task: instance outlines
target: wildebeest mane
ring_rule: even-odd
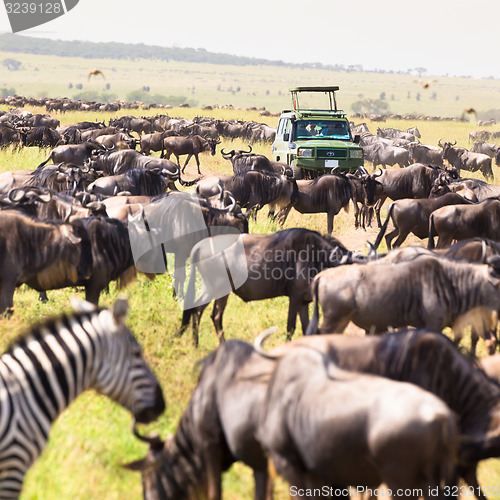
[[[152,171],[147,169],[138,168],[127,171],[122,175],[126,176],[133,184],[137,195],[152,196],[158,195],[164,192],[166,188],[165,184],[165,180],[161,173]]]
[[[500,387],[492,385],[489,379],[471,359],[461,353],[450,339],[441,333],[433,333],[426,330],[404,330],[384,335],[376,345],[370,372],[397,380],[411,382],[435,394],[445,401],[449,407],[460,415],[460,427],[469,428],[479,419],[486,420],[488,411],[500,399]]]

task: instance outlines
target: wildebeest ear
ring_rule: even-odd
[[[65,224],[61,226],[61,234],[71,243],[76,245],[77,244],[81,243],[81,238],[75,234],[72,230],[71,226],[67,225],[69,224]]]
[[[148,455],[142,459],[138,460],[125,464],[121,465],[122,468],[140,472],[150,470],[155,468],[155,460],[152,454],[148,453]]]
[[[492,255],[486,259],[486,263],[487,263],[491,271],[496,275],[500,277],[500,255]]]
[[[87,313],[95,311],[97,309],[96,305],[84,300],[82,300],[76,297],[71,297],[70,301],[72,307],[76,312]]]
[[[117,324],[121,324],[124,323],[126,318],[128,314],[128,301],[126,297],[122,296],[118,298],[113,307],[113,316]]]

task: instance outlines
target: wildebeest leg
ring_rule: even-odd
[[[189,161],[193,155],[194,154],[190,154],[188,155],[183,167],[182,168],[182,173],[184,173],[186,167]],[[198,166],[198,173],[200,173],[199,168]]]
[[[358,229],[360,225],[360,220],[359,222],[360,216],[360,209],[358,203],[353,201],[354,211],[354,223],[355,229]]]
[[[218,443],[213,445],[209,445],[206,450],[204,450],[205,459],[204,461],[207,466],[207,500],[221,500],[222,496],[222,483],[221,485],[222,473],[221,467],[222,459],[222,452]]]
[[[48,301],[48,297],[46,291],[41,291],[43,292],[39,292],[39,301],[43,302],[47,302]]]
[[[197,308],[193,309],[187,309],[183,311],[182,322],[181,320],[181,325],[177,331],[176,331],[172,337],[176,337],[178,338],[182,337],[183,334],[189,325],[189,323],[191,319],[192,313],[193,315],[196,309]]]
[[[474,488],[475,495],[478,500],[486,500],[486,498],[483,494],[477,479],[477,466],[473,465],[475,466],[471,466],[461,474],[462,477],[469,486]]]
[[[293,205],[289,204],[281,209],[278,214],[277,216],[278,222],[280,226],[284,226],[284,225]]]
[[[258,470],[254,469],[253,472],[254,476],[255,488],[255,493],[254,500],[272,500],[273,496],[273,482],[267,470]]]
[[[200,166],[200,164],[198,154],[194,154],[195,158],[196,161],[198,174],[201,175]]]
[[[331,234],[333,231],[333,226],[335,213],[333,212],[328,212],[327,215],[327,234]]]
[[[303,331],[304,335],[307,328],[307,325],[309,321],[307,307],[307,303],[304,311],[303,303],[303,299],[302,295],[296,295],[294,296],[290,296],[289,301],[288,315],[287,324],[287,335],[286,340],[290,341],[292,338],[296,328],[296,324],[297,314],[300,313],[300,317]],[[306,324],[304,325],[304,319]]]
[[[85,286],[85,291],[86,301],[87,301],[93,304],[98,305],[100,294],[103,289],[105,285],[98,284],[94,283],[91,282]]]
[[[16,279],[9,277],[3,277],[0,283],[0,314],[4,314],[9,317],[13,312],[13,298],[16,286]]]
[[[299,315],[301,323],[303,334],[304,336],[307,329],[309,322],[309,318],[308,303],[306,302],[302,302],[302,303],[299,307]]]
[[[223,297],[215,300],[213,309],[211,317],[220,343],[225,342],[223,327],[223,314],[228,300],[229,294]]]
[[[400,247],[404,241],[405,241],[408,236],[409,232],[405,231],[404,231],[402,232],[401,232],[396,240],[393,245],[394,248]],[[386,242],[387,240],[387,238],[388,234],[386,237]]]
[[[377,220],[378,227],[381,228],[382,226],[381,218],[380,217],[380,213],[382,206],[386,199],[386,197],[382,197],[376,202],[374,207]]]

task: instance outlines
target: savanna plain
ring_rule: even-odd
[[[26,477],[22,499],[140,499],[142,492],[139,474],[124,470],[119,466],[143,456],[148,449],[131,434],[131,416],[124,409],[93,393],[85,393],[61,415],[53,427],[48,446]],[[164,438],[174,432],[196,382],[198,373],[197,362],[217,347],[218,343],[207,309],[200,324],[200,345],[196,349],[192,344],[189,329],[181,339],[171,337],[180,325],[181,311],[172,294],[172,281],[168,275],[160,275],[153,282],[139,274],[137,281],[125,289],[130,305],[128,324],[143,347],[144,354],[162,384],[168,408],[156,423],[140,428],[145,432],[158,432]],[[287,88],[301,84],[340,84],[339,105],[347,110],[357,94],[379,96],[385,85],[404,102],[413,83],[412,77],[348,73],[338,74],[310,70],[306,77],[289,69],[257,69],[252,74],[256,96],[252,96],[243,68],[227,67],[217,76],[222,87],[232,85],[237,72],[242,83],[240,92],[226,92],[225,100],[241,107],[262,105],[276,112],[288,105]],[[226,339],[236,338],[252,342],[260,331],[275,325],[279,328],[269,345],[284,343],[288,300],[283,298],[247,303],[231,295],[224,318]],[[454,89],[442,89],[443,103],[438,100],[433,103],[421,90],[422,101],[411,101],[393,112],[451,116],[459,116],[466,104],[484,110],[493,108],[500,91],[500,82],[493,80],[442,79]],[[49,302],[40,303],[36,292],[22,285],[14,295],[15,313],[10,319],[0,318],[0,351],[4,351],[10,341],[35,322],[70,310],[71,296],[83,297],[83,291],[70,288],[48,292]],[[65,126],[83,120],[94,121],[127,114],[150,115],[162,112],[187,118],[202,115],[225,119],[254,120],[276,126],[277,117],[261,117],[258,112],[233,109],[202,110],[197,107],[163,110],[122,110],[117,113],[72,112],[57,116]],[[376,133],[377,126],[405,129],[417,125],[421,133],[423,144],[436,145],[439,139],[456,140],[457,144],[469,148],[468,133],[478,129],[475,122],[389,120],[382,124],[367,120],[370,131]],[[184,70],[176,63],[160,63],[173,72],[170,78],[178,78],[178,89],[170,88],[164,93],[174,94],[195,87],[193,94],[200,105],[215,103],[221,91],[217,91],[215,70],[207,65],[187,65]],[[366,253],[366,241],[374,241],[378,232],[375,226],[366,230],[355,229],[352,207],[349,213],[343,211],[335,218],[333,234],[350,249]],[[0,172],[34,168],[46,158],[49,150],[9,148],[0,152]],[[224,497],[233,500],[253,499],[253,480],[250,470],[237,463],[224,476]],[[27,68],[21,83],[12,81],[13,74],[2,74],[4,84],[16,87],[18,94],[37,96],[37,92],[51,89],[48,77],[37,83],[29,76],[45,74],[38,60],[38,71],[28,69],[35,63],[34,56],[16,55]],[[302,215],[292,211],[284,228],[303,227],[324,233],[326,229],[326,214]],[[231,165],[218,152],[216,156],[201,155],[201,170],[204,175],[231,173]],[[500,486],[500,460],[492,459],[481,463],[478,479],[483,486]],[[107,63],[120,67],[123,62],[72,61],[63,61],[67,72],[80,68],[79,78],[85,78],[89,65],[106,68]],[[281,229],[276,223],[268,220],[266,208],[250,224],[250,232],[270,233]],[[120,292],[112,282],[109,292],[101,295],[101,306],[111,306]],[[141,65],[147,77],[160,79],[151,61],[134,61],[133,65]],[[278,480],[275,495],[278,500],[289,498],[287,484]],[[220,147],[235,149],[247,147],[243,141],[223,139]],[[271,144],[253,144],[254,152],[271,156]],[[196,167],[193,160],[187,168],[186,179],[196,178]],[[345,334],[360,335],[361,331],[351,325]],[[500,168],[494,166],[495,183],[500,184]],[[67,95],[67,85],[61,85],[56,95]],[[416,238],[409,238],[405,244],[425,244]],[[193,74],[200,79],[205,71],[206,85],[193,79]],[[45,112],[42,108],[27,108],[31,112]],[[66,82],[69,76],[63,72],[59,79]],[[480,344],[479,354],[485,356],[484,346]],[[50,63],[50,56],[44,56],[43,61]],[[294,336],[301,335],[299,327]],[[107,74],[113,74],[111,65]],[[490,130],[500,129],[494,125]]]

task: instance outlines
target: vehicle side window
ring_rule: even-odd
[[[276,135],[279,136],[283,135],[283,130],[285,122],[285,120],[284,119],[280,119],[279,122],[277,129],[277,131]]]
[[[288,119],[286,119],[285,122],[284,132],[285,134],[288,133],[289,135],[291,128],[291,121]]]

